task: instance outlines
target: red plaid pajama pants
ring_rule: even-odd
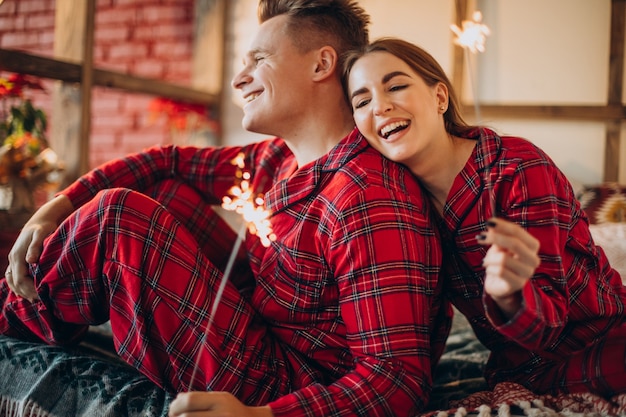
[[[159,202],[143,194],[123,189],[104,190],[67,219],[47,240],[40,262],[31,269],[40,300],[32,304],[10,293],[4,278],[0,282],[0,300],[2,307],[0,318],[0,333],[19,338],[37,338],[51,344],[73,343],[83,334],[89,324],[98,324],[110,319],[116,349],[121,358],[161,386],[171,391],[196,390],[227,390],[248,404],[263,404],[288,392],[291,378],[274,340],[237,287],[229,282],[208,333],[204,336],[213,299],[222,277],[222,269],[233,245],[235,234],[199,195],[188,186],[168,180],[150,192]],[[200,366],[190,388],[192,373],[201,348]],[[249,277],[250,272],[238,272]]]

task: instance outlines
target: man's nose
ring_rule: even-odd
[[[246,67],[233,77],[232,81],[231,82],[231,86],[235,89],[240,89],[247,84],[252,80],[252,77],[249,75],[248,68]]]

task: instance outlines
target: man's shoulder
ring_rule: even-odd
[[[365,200],[383,198],[391,198],[399,201],[406,198],[415,199],[422,199],[422,190],[416,177],[404,166],[388,159],[368,145],[355,154],[353,158],[349,159],[326,179],[327,190],[336,190],[340,188],[345,194],[359,195]]]

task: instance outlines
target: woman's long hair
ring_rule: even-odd
[[[350,51],[344,56],[343,65],[342,80],[345,96],[349,98],[348,83],[348,77],[353,66],[358,59],[372,52],[387,52],[402,60],[431,87],[440,82],[448,88],[448,107],[444,114],[444,122],[446,131],[450,134],[458,136],[465,137],[465,133],[477,127],[466,124],[460,113],[460,105],[452,84],[439,64],[428,52],[414,44],[397,38],[381,38],[360,49]]]

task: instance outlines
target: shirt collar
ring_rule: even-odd
[[[300,168],[286,178],[282,178],[265,194],[265,201],[268,209],[274,212],[279,211],[296,202],[308,197],[313,191],[317,189],[320,183],[326,174],[334,172],[340,169],[349,161],[366,149],[368,145],[366,141],[356,128],[326,154],[320,158]],[[285,163],[293,163],[290,161],[285,161]]]

